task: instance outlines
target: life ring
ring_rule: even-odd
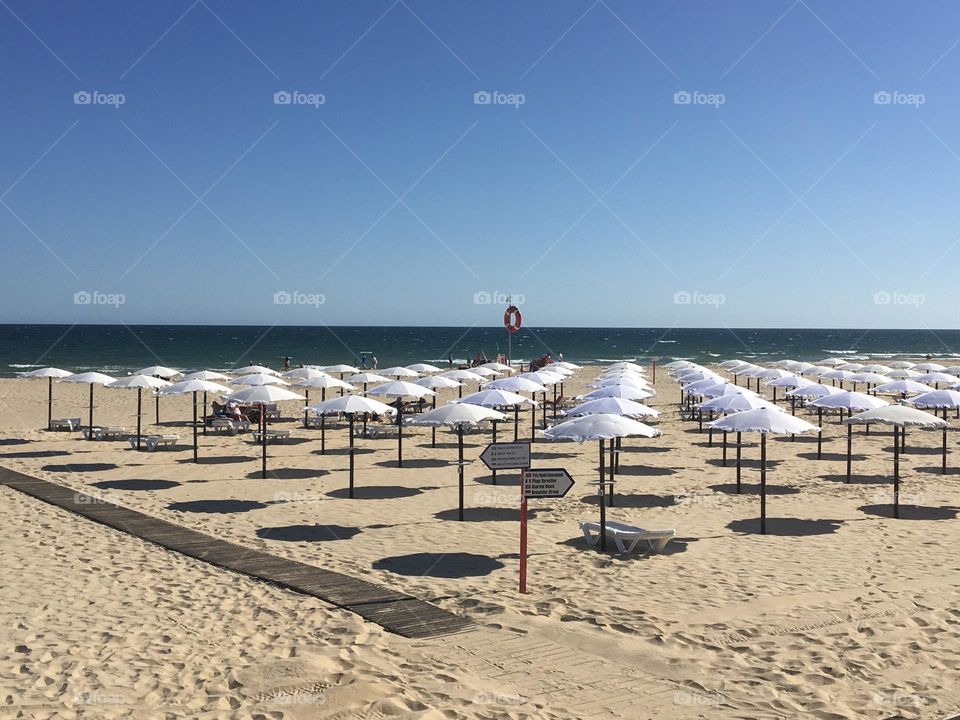
[[[518,332],[522,324],[522,318],[520,310],[516,306],[512,305],[505,310],[503,321],[505,327],[509,333],[514,333]]]

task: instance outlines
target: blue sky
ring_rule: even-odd
[[[522,299],[526,323],[542,326],[629,326],[954,327],[958,290],[949,271],[960,259],[959,6],[951,2],[899,3],[762,0],[731,3],[558,0],[537,3],[398,0],[264,3],[179,0],[163,3],[2,1],[0,27],[4,111],[0,116],[0,238],[5,265],[0,322],[496,325],[508,292]],[[275,102],[281,92],[300,93],[289,105]]]

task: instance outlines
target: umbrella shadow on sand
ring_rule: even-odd
[[[627,476],[667,476],[676,474],[678,471],[674,469],[650,466],[638,465],[625,465],[621,464],[617,474]]]
[[[45,451],[32,451],[14,452],[0,453],[0,457],[5,458],[39,458],[65,456],[72,454],[68,451],[47,450]]]
[[[25,439],[13,438],[5,438],[0,440],[0,446],[4,446],[23,445],[28,444],[31,442]]]
[[[257,529],[256,534],[261,539],[291,542],[324,542],[350,539],[361,532],[361,528],[348,526],[330,525],[293,525],[289,526],[267,527]]]
[[[822,452],[821,461],[845,462],[847,457],[845,452]],[[817,461],[817,454],[814,452],[798,453],[797,457],[809,460]],[[851,459],[853,462],[866,460],[868,456],[863,454],[852,454]]]
[[[674,496],[663,496],[652,494],[632,494],[622,495],[615,492],[614,497],[613,507],[618,508],[638,508],[671,507],[677,504],[674,500]],[[580,503],[596,506],[599,504],[599,496],[595,494],[581,497]],[[605,500],[605,505],[610,506],[609,500]]]
[[[627,561],[634,561],[668,555],[678,554],[686,552],[690,543],[697,542],[698,538],[675,537],[671,539],[664,549],[659,553],[653,554],[646,551],[640,544],[635,551],[629,554],[616,554],[610,550],[615,550],[615,545],[608,540],[608,553],[598,552],[598,546],[588,544],[582,534],[567,540],[557,542],[556,545],[569,547],[584,552],[590,552],[610,560]]]
[[[728,456],[726,465],[723,464],[722,458],[711,458],[706,460],[706,463],[716,467],[736,468],[735,446],[728,449]],[[761,464],[759,459],[741,457],[741,469],[750,469],[759,471]],[[772,460],[768,458],[766,462],[767,473],[771,472],[783,462],[779,460]]]
[[[899,504],[899,519],[914,520],[950,520],[956,518],[960,508],[949,506],[920,506]],[[858,508],[863,513],[878,517],[893,518],[893,508],[892,504],[876,504],[862,506]]]
[[[372,569],[385,570],[395,574],[414,577],[457,578],[486,576],[506,566],[497,559],[488,556],[462,552],[460,553],[421,553],[383,558],[372,563]]]
[[[520,518],[519,508],[497,507],[464,507],[464,522],[517,522]],[[458,521],[460,511],[457,507],[435,513],[434,517],[440,520],[447,520]],[[535,518],[539,511],[532,509],[528,509],[528,518]]]
[[[728,494],[756,495],[760,494],[761,487],[759,483],[756,484],[744,482],[741,485],[741,492],[737,493],[737,486],[735,482],[712,485],[708,488],[716,492]],[[800,489],[792,486],[766,484],[766,495],[787,495],[800,493]]]
[[[794,537],[831,534],[836,533],[845,521],[841,520],[815,520],[792,518],[768,518],[766,520],[766,534],[790,537]],[[731,521],[727,526],[731,531],[747,534],[760,534],[760,518],[755,518]]]
[[[420,458],[422,459],[403,459],[403,468],[434,468],[451,466],[451,461],[440,459]],[[380,461],[374,463],[378,466],[388,468],[396,468],[397,464],[395,459]]]
[[[127,490],[134,491],[163,490],[173,488],[181,485],[181,483],[167,480],[135,479],[128,479],[126,480],[115,480],[92,483],[93,486],[102,489]]]
[[[476,483],[492,487],[496,486],[513,487],[519,487],[520,483],[520,474],[514,474],[514,471],[501,471],[498,473],[496,485],[494,485],[492,477],[489,472],[484,469],[485,474],[478,476],[472,480]]]
[[[405,498],[422,494],[423,489],[398,486],[375,486],[355,485],[353,499],[380,500]],[[329,497],[340,499],[349,499],[349,488],[339,488],[325,493]]]
[[[671,449],[666,447],[652,446],[625,446],[620,449],[620,453],[662,453],[671,452]]]
[[[267,469],[267,479],[286,480],[318,478],[330,474],[330,470],[311,468],[281,468]],[[248,473],[245,477],[253,479],[262,479],[262,470],[256,470]]]
[[[41,470],[49,472],[67,473],[72,472],[96,472],[117,469],[119,466],[113,463],[74,463],[76,464],[53,465],[45,465],[41,467]]]
[[[199,456],[196,463],[190,458],[178,459],[176,462],[184,464],[226,464],[248,462],[260,460],[260,458],[253,456]]]
[[[247,500],[224,499],[222,500],[208,500],[190,501],[170,503],[167,509],[179,512],[203,513],[212,514],[232,514],[248,512],[254,510],[266,508],[266,504],[257,501]]]
[[[877,484],[888,485],[892,484],[892,478],[888,475],[871,475],[851,473],[849,485],[854,485],[858,484],[865,485]],[[837,474],[829,474],[820,476],[821,479],[832,482],[846,484],[846,476],[844,472]]]

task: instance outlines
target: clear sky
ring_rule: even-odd
[[[522,300],[526,321],[535,325],[628,326],[955,327],[960,293],[952,273],[960,257],[960,6],[955,2],[756,0],[722,3],[625,0],[277,2],[182,0],[156,3],[1,0],[0,5],[1,116],[0,243],[3,259],[0,322],[52,322],[498,325],[507,292]]]

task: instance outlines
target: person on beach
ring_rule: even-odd
[[[283,356],[283,370],[288,372],[291,368],[291,356]]]
[[[376,370],[378,366],[378,361],[375,355],[371,355],[370,360],[371,369]]]
[[[454,365],[453,356],[451,352],[448,356],[448,364],[451,369]]]
[[[365,353],[360,355],[361,367],[363,369],[367,369],[367,357]]]

